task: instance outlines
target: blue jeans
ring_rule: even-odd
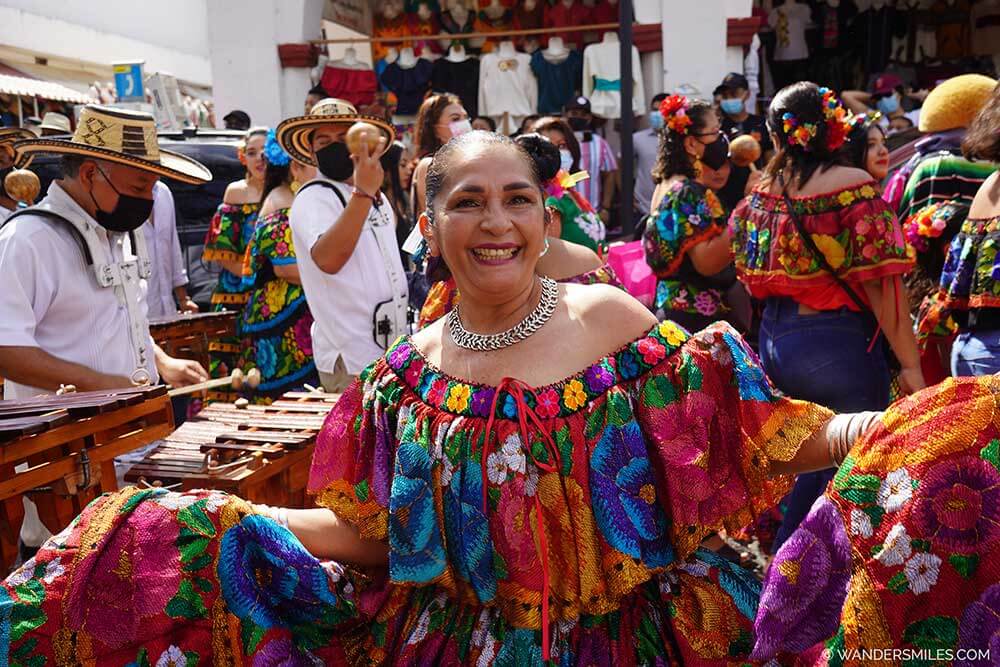
[[[952,348],[951,363],[952,376],[977,376],[988,375],[1000,372],[1000,330],[985,330],[983,331],[963,331],[957,337]]]
[[[876,328],[872,316],[843,309],[805,315],[799,314],[797,302],[786,298],[771,298],[766,301],[760,329],[760,357],[765,371],[776,387],[790,397],[817,403],[838,412],[852,412],[883,409],[888,406],[891,379],[883,339],[878,341],[872,351],[867,351]],[[775,550],[788,538],[808,512],[815,500],[823,491],[836,470],[830,469],[798,476],[794,489],[786,500],[787,508],[774,545]]]

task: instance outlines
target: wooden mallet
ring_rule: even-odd
[[[244,374],[242,370],[238,368],[233,370],[229,377],[214,379],[192,385],[170,389],[167,394],[172,397],[192,394],[202,392],[221,387],[230,386],[238,392],[245,384],[252,389],[257,388],[261,381],[260,369],[254,368]]]

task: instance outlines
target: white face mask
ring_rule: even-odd
[[[560,165],[561,169],[568,172],[571,168],[573,164],[573,158],[572,154],[569,150],[565,149],[560,149]]]
[[[449,123],[449,129],[453,138],[472,131],[471,122],[467,119],[466,119]]]

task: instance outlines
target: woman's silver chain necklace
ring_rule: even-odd
[[[521,321],[506,331],[494,334],[480,334],[469,331],[462,325],[459,304],[448,314],[448,324],[451,337],[458,346],[468,350],[481,351],[496,351],[515,345],[538,331],[552,317],[558,302],[558,282],[549,278],[541,277],[542,288],[539,301],[535,308]]]

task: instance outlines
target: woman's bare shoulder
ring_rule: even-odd
[[[839,166],[834,166],[813,176],[806,185],[797,194],[808,196],[816,194],[823,194],[848,189],[872,182],[873,178],[867,171],[855,167]]]
[[[606,284],[584,285],[568,284],[564,286],[567,304],[571,315],[579,320],[588,337],[595,341],[597,347],[606,351],[615,350],[641,337],[657,324],[657,319],[643,304],[621,289]]]
[[[600,258],[593,250],[581,245],[560,239],[550,238],[550,251],[539,260],[538,272],[543,275],[547,275],[557,280],[566,280],[595,270],[601,267],[603,263]]]
[[[230,204],[241,204],[252,203],[248,201],[250,192],[249,187],[245,180],[241,180],[233,182],[228,185],[224,194],[224,202]]]

